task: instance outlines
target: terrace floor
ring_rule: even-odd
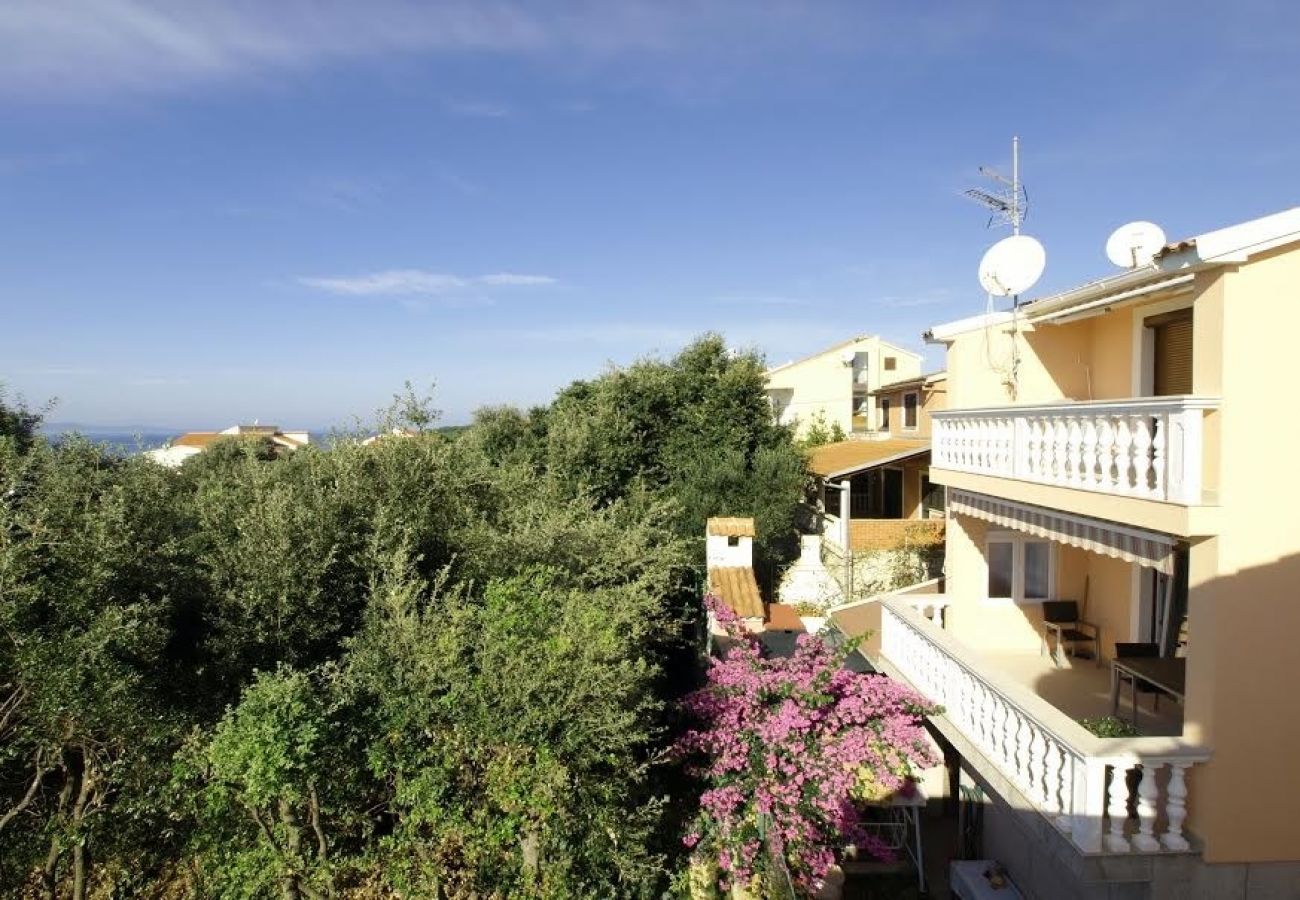
[[[1055,668],[1049,655],[1027,652],[984,653],[985,657],[992,665],[1029,688],[1073,719],[1099,718],[1111,713],[1111,677],[1109,663],[1104,659],[1100,668],[1090,659],[1067,659],[1061,668]],[[1143,736],[1176,736],[1182,733],[1182,707],[1175,699],[1160,694],[1158,711],[1153,708],[1158,695],[1138,693],[1138,728]],[[1119,716],[1127,721],[1132,721],[1132,687],[1123,683],[1120,695]]]

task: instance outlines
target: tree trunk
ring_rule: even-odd
[[[317,840],[318,861],[327,874],[325,883],[328,895],[333,895],[335,891],[335,886],[333,878],[328,866],[328,847],[321,820],[321,815],[319,799],[315,786],[311,785],[309,789],[309,811],[310,823]]]
[[[279,814],[286,831],[287,850],[285,863],[288,868],[282,880],[282,889],[285,900],[301,900],[300,877],[297,871],[301,857],[301,831],[291,805],[282,798],[279,802]]]
[[[48,900],[56,900],[58,866],[63,853],[58,830],[51,838],[50,845],[45,864],[42,871],[42,880]],[[72,795],[75,776],[68,763],[68,758],[65,751],[61,767],[64,778],[54,819],[57,824],[61,824],[69,801]]]
[[[92,763],[83,746],[81,753],[81,769],[80,786],[72,814],[72,820],[79,834],[78,840],[73,846],[73,900],[85,900],[90,863],[87,848],[87,838],[82,827],[88,803],[95,789],[95,774]]]
[[[38,750],[34,762],[35,773],[31,782],[23,797],[2,815],[0,815],[0,831],[4,830],[7,825],[27,808],[33,800],[48,769],[44,764],[43,752]]]

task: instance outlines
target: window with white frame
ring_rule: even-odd
[[[903,395],[903,428],[909,430],[915,430],[918,426],[918,394],[914,392],[910,392]]]
[[[1006,599],[1018,603],[1037,603],[1051,599],[1054,579],[1054,555],[1052,542],[1013,532],[994,532],[988,536],[986,543],[986,557],[988,565],[988,598],[993,599]]]

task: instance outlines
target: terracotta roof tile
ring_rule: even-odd
[[[172,446],[204,448],[223,437],[220,432],[187,432],[175,438],[172,442]]]
[[[740,537],[755,537],[756,533],[754,519],[750,518],[730,517],[714,517],[707,520],[707,534],[715,536]]]
[[[721,599],[741,618],[764,618],[764,607],[753,569],[749,567],[716,567],[709,570],[709,591]]]

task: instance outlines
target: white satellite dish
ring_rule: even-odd
[[[847,349],[841,352],[841,360],[843,364],[847,366],[852,365],[856,357],[856,352],[852,349]]]
[[[1154,223],[1143,221],[1136,221],[1119,227],[1111,234],[1106,244],[1106,254],[1110,261],[1119,267],[1134,268],[1151,263],[1156,253],[1166,244],[1166,236],[1162,229]]]
[[[1010,296],[1022,294],[1035,284],[1044,271],[1046,259],[1045,250],[1040,242],[1026,235],[1014,235],[996,243],[984,254],[979,267],[979,282],[988,294],[999,296]]]

